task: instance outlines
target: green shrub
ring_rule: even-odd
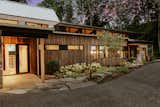
[[[122,74],[127,74],[129,71],[128,67],[117,67],[117,72],[124,73]]]
[[[117,71],[116,67],[108,67],[107,70],[107,72],[116,72]]]
[[[129,71],[128,67],[123,66],[121,67],[109,67],[107,68],[107,72],[118,73],[124,73],[125,74],[129,72]]]
[[[77,64],[62,66],[60,69],[60,73],[62,73],[64,75],[69,76],[76,75],[77,76],[79,74],[86,73],[97,72],[98,69],[102,67],[101,66],[99,63],[94,63],[88,64],[84,63],[78,64],[77,62]]]
[[[47,67],[47,71],[46,74],[52,75],[58,71],[60,70],[60,66],[58,61],[49,61],[46,66]]]
[[[128,57],[128,62],[134,63],[133,62],[137,59],[134,57],[130,57],[129,59]]]

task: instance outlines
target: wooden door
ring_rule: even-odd
[[[18,48],[19,52],[19,73],[28,73],[29,71],[29,65],[28,61],[29,63],[28,58],[29,60],[28,53],[28,45],[18,45],[19,50]]]

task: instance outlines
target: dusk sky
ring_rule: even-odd
[[[26,0],[28,4],[32,6],[35,6],[44,0]]]

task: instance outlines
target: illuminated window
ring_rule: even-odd
[[[91,54],[94,59],[98,58],[97,57],[97,47],[95,46],[91,46]]]
[[[59,50],[59,45],[45,45],[45,49],[48,50]]]
[[[0,19],[0,23],[3,24],[18,24],[18,21],[16,20],[2,19]]]
[[[82,45],[80,45],[80,50],[83,50],[84,48],[84,46]]]
[[[105,46],[99,46],[98,51],[99,58],[105,58]]]
[[[83,50],[83,45],[68,45],[68,50]]]
[[[78,45],[69,45],[68,48],[68,50],[79,50],[80,48],[80,46]]]
[[[105,47],[105,56],[107,59],[109,55],[109,51],[108,53],[109,49],[108,47]]]
[[[44,28],[48,28],[48,25],[46,24],[37,23],[31,22],[26,22],[26,25],[31,26]]]

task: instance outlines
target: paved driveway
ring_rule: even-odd
[[[0,95],[0,107],[160,107],[160,63],[153,63],[155,64],[150,64],[139,69],[134,72],[130,73],[130,74],[117,79],[100,85],[69,91],[64,91],[56,93],[51,91],[44,91],[44,93],[39,93],[20,95]]]

